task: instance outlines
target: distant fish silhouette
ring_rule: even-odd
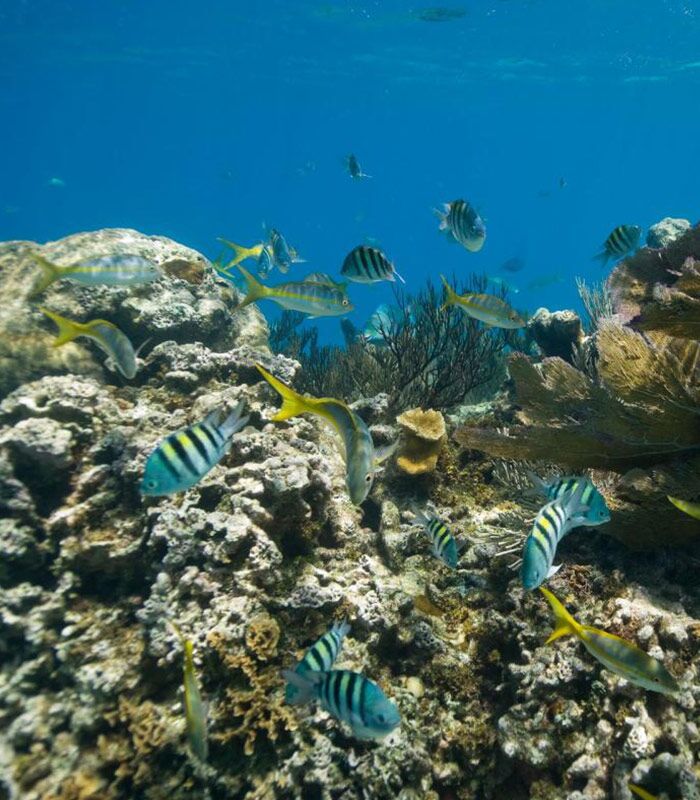
[[[524,260],[516,256],[508,259],[501,264],[501,269],[505,271],[513,273],[521,271],[524,268],[525,264]]]
[[[430,7],[420,10],[417,14],[417,19],[428,22],[446,22],[453,21],[466,17],[467,11],[462,8],[434,7]]]

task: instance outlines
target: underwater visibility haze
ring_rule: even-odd
[[[104,2],[7,0],[0,7],[0,286],[0,800],[287,800],[628,800],[700,798],[700,268],[700,9],[688,0],[388,2]]]

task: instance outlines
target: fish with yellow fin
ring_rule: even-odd
[[[541,586],[539,588],[549,603],[555,617],[555,628],[547,640],[547,644],[563,636],[574,635],[581,641],[589,652],[608,669],[629,681],[648,690],[673,695],[679,691],[679,686],[674,678],[660,661],[651,657],[631,642],[608,632],[586,625],[582,625],[571,616],[561,603],[549,590]]]
[[[274,376],[258,363],[256,367],[265,380],[279,393],[283,401],[282,409],[273,416],[273,421],[281,421],[306,413],[319,416],[331,425],[339,435],[344,446],[344,456],[346,467],[346,485],[351,501],[356,505],[360,505],[367,497],[372,487],[375,475],[379,471],[381,463],[395,451],[396,444],[382,448],[375,448],[370,431],[362,418],[341,401],[331,398],[315,398],[299,394]]]
[[[653,795],[644,789],[630,782],[628,786],[631,792],[643,800],[658,800],[657,796]]]
[[[459,296],[442,274],[441,278],[446,294],[443,309],[456,304],[469,316],[490,326],[508,329],[515,329],[524,327],[526,323],[522,317],[502,299],[494,295],[474,293],[467,293]]]
[[[33,252],[28,254],[41,270],[41,275],[29,294],[30,299],[40,294],[56,281],[63,279],[68,279],[82,284],[93,285],[128,286],[151,282],[162,276],[160,269],[150,260],[137,254],[119,253],[95,257],[70,265],[60,265],[50,261],[39,254]]]
[[[38,309],[58,326],[58,335],[53,343],[53,347],[59,347],[79,337],[86,337],[92,339],[108,355],[108,366],[114,365],[126,378],[131,379],[136,375],[137,367],[138,350],[134,350],[130,340],[117,326],[107,320],[97,319],[84,323],[73,321],[43,307]]]
[[[206,762],[208,755],[207,719],[207,706],[202,699],[193,659],[193,642],[185,637],[173,621],[169,621],[171,626],[181,643],[184,653],[183,673],[184,701],[188,745],[193,755],[201,762]]]
[[[669,501],[677,508],[681,511],[695,519],[700,520],[700,503],[694,503],[682,500],[671,496],[667,496]]]

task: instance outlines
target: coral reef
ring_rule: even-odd
[[[700,340],[700,226],[695,226],[661,250],[644,248],[618,264],[608,279],[608,286],[616,315],[623,322],[628,323],[639,330],[663,332],[669,336]]]
[[[419,485],[393,470],[380,480],[362,508],[351,506],[344,488],[344,466],[332,433],[312,418],[269,423],[276,404],[253,365],[258,359],[285,381],[299,381],[299,364],[284,355],[271,355],[259,338],[265,330],[256,312],[238,318],[231,289],[216,286],[206,270],[197,284],[169,275],[147,291],[57,285],[48,292],[61,314],[84,301],[83,317],[100,314],[126,327],[134,297],[155,315],[132,318],[145,338],[158,309],[167,316],[174,292],[191,295],[178,318],[158,328],[134,383],[114,379],[86,347],[89,369],[31,362],[27,344],[21,364],[8,370],[0,416],[0,797],[29,799],[127,800],[211,798],[333,800],[491,800],[496,797],[628,800],[628,779],[680,800],[698,797],[700,602],[694,563],[676,553],[636,554],[597,533],[571,537],[561,547],[565,564],[552,586],[580,619],[625,635],[664,661],[684,687],[677,701],[651,696],[604,670],[571,640],[543,646],[552,621],[543,599],[524,593],[491,542],[531,516],[520,489],[493,481],[493,463],[446,441],[431,482]],[[649,354],[645,338],[631,330],[603,326],[596,336],[604,375],[599,384],[558,359],[544,359],[541,372],[521,355],[514,360],[515,391],[527,390],[523,411],[535,426],[565,399],[556,425],[598,425],[594,403],[611,402],[630,437],[660,417],[654,436],[673,434],[686,449],[692,446],[697,417],[685,409],[697,387],[680,381],[678,345]],[[338,666],[370,675],[399,706],[403,725],[382,743],[355,741],[344,726],[314,706],[286,707],[281,675],[337,619],[352,623]],[[243,398],[251,418],[228,454],[198,485],[180,495],[143,499],[137,493],[145,458],[165,434]],[[188,754],[182,705],[182,654],[168,621],[172,619],[194,644],[197,676],[209,708],[210,762],[200,766]],[[465,544],[458,570],[449,570],[431,555],[426,535],[411,525],[413,501],[431,501]],[[647,501],[651,484],[683,494],[682,464],[670,454],[663,464],[622,474],[630,506]],[[603,400],[620,382],[610,340],[620,339],[636,358],[653,358],[657,384],[641,383],[651,365],[640,364],[639,380],[624,399]],[[355,404],[379,441],[390,441],[388,396],[364,399]],[[2,248],[6,278],[19,281],[27,262],[24,246]],[[44,330],[38,316],[23,307],[0,321],[6,334],[16,319],[32,337]],[[654,512],[657,524],[672,518],[676,530],[698,523],[669,506]],[[501,425],[508,412],[503,397],[473,414]],[[218,324],[201,322],[192,307],[221,308]],[[573,383],[568,394],[556,393],[560,374]],[[602,488],[618,502],[620,488]]]
[[[575,351],[579,348],[583,339],[583,331],[580,318],[574,311],[568,310],[551,312],[545,308],[539,308],[528,321],[527,327],[530,334],[544,356],[556,356],[571,362]]]
[[[402,434],[400,450],[396,461],[398,469],[409,475],[418,475],[435,471],[437,464],[438,457],[446,436],[446,428],[443,415],[438,411],[417,408],[406,411],[397,417],[396,421]]]
[[[646,244],[648,247],[658,249],[666,247],[686,232],[692,226],[688,220],[668,217],[650,227],[647,233]]]
[[[487,327],[466,316],[456,307],[441,309],[441,293],[429,280],[424,289],[414,296],[396,288],[391,330],[381,330],[382,345],[369,344],[345,326],[346,339],[350,340],[346,347],[319,346],[316,329],[299,331],[300,318],[288,315],[272,328],[272,347],[299,361],[302,367],[296,389],[318,396],[335,396],[353,400],[385,393],[389,397],[388,410],[394,414],[417,405],[444,411],[463,401],[474,391],[492,389],[504,376],[504,349],[508,346],[519,346],[523,341],[519,332]],[[456,287],[459,293],[488,291],[486,279],[473,276],[469,281]]]

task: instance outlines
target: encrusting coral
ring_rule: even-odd
[[[438,456],[446,437],[446,428],[443,415],[439,411],[417,408],[406,411],[397,417],[396,421],[401,431],[401,444],[396,461],[398,469],[409,475],[418,475],[433,472],[437,465]]]

